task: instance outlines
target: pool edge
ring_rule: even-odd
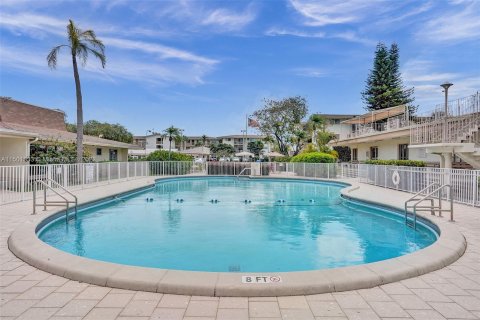
[[[395,258],[367,264],[339,268],[308,271],[265,273],[230,273],[169,270],[130,266],[100,261],[77,256],[54,248],[40,240],[36,234],[37,230],[46,223],[64,212],[60,210],[44,217],[35,216],[12,232],[8,240],[8,247],[16,256],[38,269],[70,279],[97,285],[132,290],[137,290],[166,293],[211,296],[275,296],[315,294],[368,288],[413,277],[443,268],[457,260],[466,251],[466,240],[453,224],[443,221],[434,222],[422,215],[422,217],[436,226],[441,231],[437,241],[425,248],[410,254]],[[334,180],[299,178],[290,177],[287,179],[332,182],[346,185],[341,191],[343,197],[386,207],[383,203],[368,201],[351,194],[362,186],[357,183]],[[262,276],[269,275],[281,275],[282,283],[264,284],[243,284],[240,279],[244,275]],[[151,183],[144,186],[81,204],[86,206],[151,187]],[[402,210],[393,205],[391,209]],[[279,179],[277,178],[262,178],[260,179]],[[154,179],[163,180],[168,178]]]

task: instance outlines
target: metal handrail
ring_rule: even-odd
[[[250,167],[245,167],[245,169],[244,167],[236,177],[239,178],[241,176],[244,171],[249,170],[251,171],[252,168]]]
[[[38,180],[34,181],[33,186],[33,214],[36,214],[36,206],[43,206],[45,212],[47,205],[52,206],[61,206],[65,205],[66,207],[65,217],[68,222],[68,213],[70,204],[74,204],[75,216],[76,218],[77,216],[78,198],[74,194],[69,191],[52,179],[46,178],[45,180],[52,182],[74,198],[74,202],[65,197],[43,180]],[[43,204],[37,204],[36,201],[37,184],[40,184],[45,187],[43,188],[44,198]],[[47,189],[49,189],[57,195],[65,201],[47,201]]]
[[[453,222],[453,206],[452,187],[448,184],[444,184],[434,189],[434,190],[420,198],[414,198],[422,192],[435,185],[440,185],[437,183],[433,183],[418,192],[412,197],[405,202],[405,221],[408,226],[408,208],[413,208],[413,227],[416,228],[417,211],[431,211],[431,215],[435,215],[435,211],[439,211],[439,217],[442,217],[442,211],[450,212],[450,221]],[[442,209],[442,199],[441,192],[439,192],[445,188],[448,188],[448,197],[447,199],[450,203],[450,209]],[[438,192],[438,206],[435,206],[433,197],[431,196]],[[430,206],[419,206],[420,203],[427,200],[431,202]],[[412,206],[407,204],[411,201],[416,201]]]

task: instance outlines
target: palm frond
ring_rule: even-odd
[[[85,66],[88,58],[89,49],[85,44],[80,42],[77,46],[76,49],[75,55],[79,58],[82,64],[82,66]]]
[[[103,52],[98,52],[97,50],[89,48],[86,49],[91,53],[97,58],[99,59],[102,65],[102,68],[105,68],[106,62],[106,57]]]
[[[62,47],[66,46],[68,45],[61,45],[54,47],[50,52],[47,57],[47,62],[49,67],[53,69],[55,69],[57,64],[57,57],[59,52]]]

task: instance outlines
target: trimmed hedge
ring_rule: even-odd
[[[402,166],[421,167],[425,167],[426,165],[424,161],[414,160],[366,160],[365,162],[366,164],[379,165],[389,165]]]
[[[330,154],[319,152],[311,152],[309,153],[305,153],[299,154],[291,158],[290,162],[295,162],[314,163],[335,163],[337,158]]]
[[[182,154],[177,152],[171,152],[164,150],[158,150],[149,154],[146,158],[147,161],[192,161],[193,157],[189,155]]]
[[[285,156],[281,157],[276,157],[272,158],[272,161],[275,162],[290,162],[291,157],[289,156]]]

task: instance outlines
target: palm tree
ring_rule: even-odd
[[[208,138],[206,135],[202,135],[201,139],[202,137],[203,146],[207,145],[206,144],[206,142]]]
[[[312,135],[312,142],[315,146],[316,144],[316,136],[317,129],[323,129],[325,126],[326,122],[325,118],[318,114],[312,114],[309,119],[307,125]]]
[[[294,156],[298,154],[302,149],[307,138],[307,133],[303,130],[296,130],[293,135],[292,140],[292,141],[294,144],[294,152],[293,154]]]
[[[174,126],[170,126],[170,127],[166,129],[163,131],[166,137],[168,137],[169,141],[169,158],[170,160],[171,152],[171,148],[172,142],[173,140],[177,141],[181,141],[182,137],[182,134],[183,130],[175,127]]]
[[[82,66],[85,66],[89,54],[92,54],[99,59],[103,68],[105,67],[106,61],[106,57],[104,52],[105,48],[101,40],[97,39],[94,30],[82,30],[77,27],[72,20],[69,20],[69,24],[67,26],[67,32],[68,44],[64,44],[54,47],[47,56],[48,67],[55,69],[57,64],[57,57],[60,50],[63,46],[69,48],[72,58],[73,70],[76,90],[77,110],[77,162],[82,162],[83,152],[83,111],[81,87],[77,63],[77,59],[81,60]]]

